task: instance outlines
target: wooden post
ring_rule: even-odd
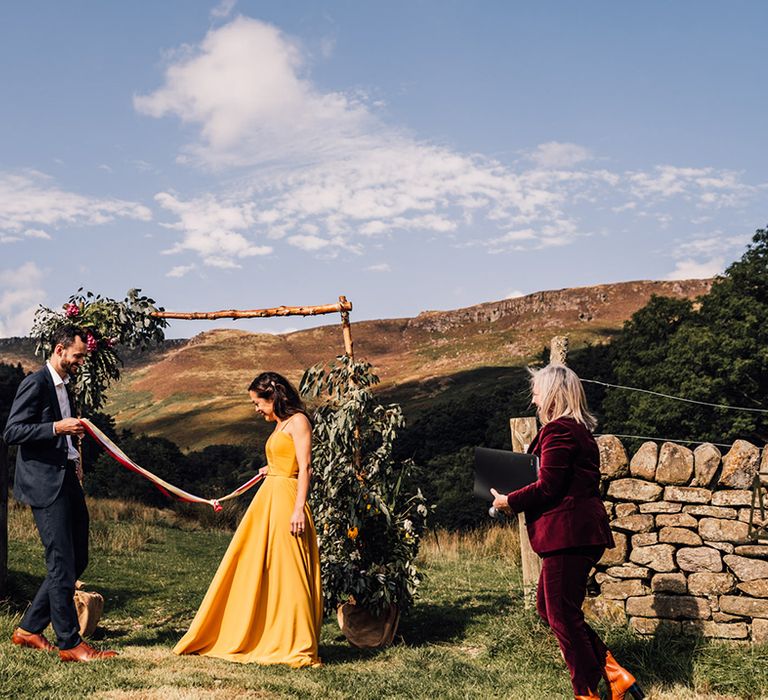
[[[7,590],[8,543],[8,447],[4,440],[0,436],[0,598],[5,597]]]
[[[353,342],[351,334],[351,327],[349,319],[349,310],[346,310],[351,307],[345,296],[340,296],[339,299],[340,313],[342,321],[342,330],[345,349],[345,353],[349,356],[351,360],[354,360],[354,355]]]
[[[550,364],[555,365],[565,365],[568,349],[568,336],[556,336],[551,339],[550,348]]]
[[[524,513],[518,513],[518,524],[523,578],[524,604],[526,608],[535,607],[537,585],[541,569],[541,561],[531,547],[527,532]],[[537,430],[537,422],[535,417],[510,418],[511,439],[513,452],[525,452],[536,434]]]

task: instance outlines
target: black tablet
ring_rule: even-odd
[[[493,497],[489,490],[494,487],[500,494],[506,494],[536,481],[538,477],[538,457],[532,454],[519,453],[505,450],[475,447],[475,462],[474,495],[492,503]]]

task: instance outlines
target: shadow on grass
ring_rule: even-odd
[[[634,675],[642,688],[657,685],[667,686],[680,685],[694,689],[694,662],[705,640],[699,636],[678,634],[667,632],[658,632],[652,637],[640,637],[623,630],[608,636],[606,641],[617,661]]]
[[[420,602],[401,619],[398,634],[407,645],[419,646],[463,639],[468,626],[481,617],[497,615],[500,610],[509,605],[509,592],[504,591],[497,593],[491,592],[459,597],[454,602],[440,604]]]

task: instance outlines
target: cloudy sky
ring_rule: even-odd
[[[0,336],[26,334],[37,304],[57,307],[80,286],[120,299],[130,287],[140,287],[167,309],[183,311],[331,303],[344,293],[355,305],[352,319],[412,316],[423,310],[455,308],[540,290],[637,279],[667,279],[711,276],[739,257],[754,230],[768,223],[767,107],[768,63],[763,58],[768,4],[759,0],[614,3],[421,0],[290,2],[279,0],[183,0],[122,2],[34,0],[0,5]],[[289,319],[238,322],[238,327],[272,333],[303,327],[304,321]],[[213,325],[175,322],[169,336],[189,336]]]

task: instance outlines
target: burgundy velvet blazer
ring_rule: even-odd
[[[562,417],[543,425],[527,451],[538,455],[540,468],[538,481],[508,494],[509,507],[515,512],[524,512],[531,546],[536,553],[541,555],[568,548],[592,545],[614,546],[606,512],[599,491],[600,476],[598,447],[590,431],[583,425],[572,418]]]

